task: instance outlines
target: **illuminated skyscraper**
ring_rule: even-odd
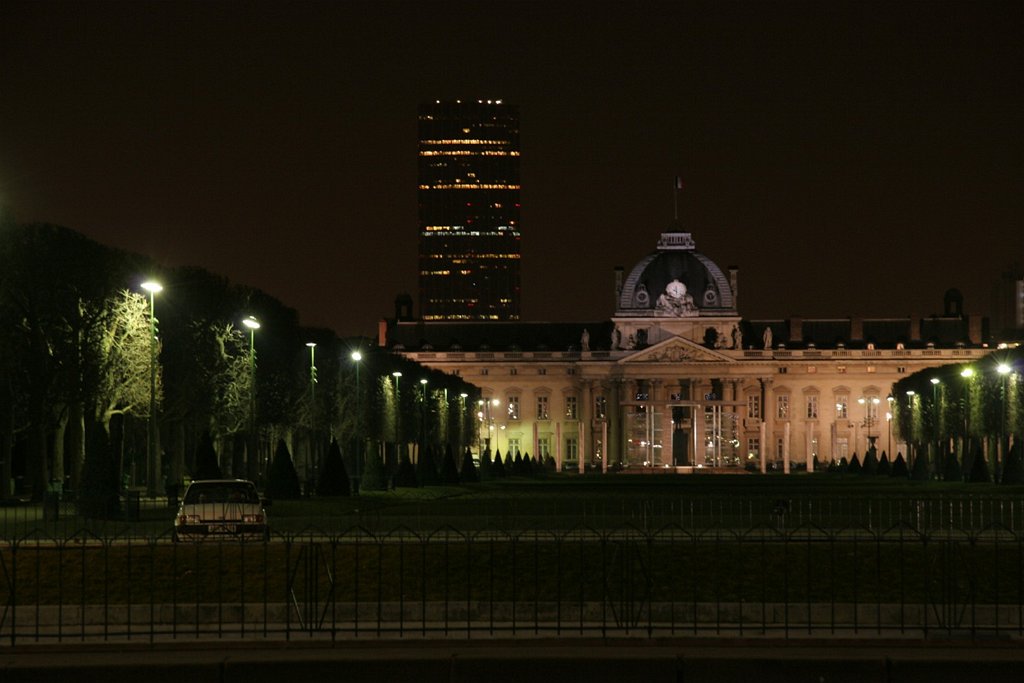
[[[520,316],[520,229],[519,130],[518,107],[487,99],[483,101],[439,101],[419,106],[419,140],[418,193],[419,215],[419,313],[422,320],[518,320]]]

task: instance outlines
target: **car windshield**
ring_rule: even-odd
[[[257,504],[261,502],[254,487],[249,483],[211,482],[212,483],[192,484],[185,495],[184,504],[223,503],[244,503]]]

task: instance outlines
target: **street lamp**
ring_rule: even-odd
[[[306,486],[309,487],[309,460],[314,460],[314,474],[317,474],[319,469],[319,455],[316,440],[316,419],[315,386],[317,382],[317,371],[315,363],[315,349],[317,344],[314,342],[307,342],[306,345],[310,351],[310,457],[306,463]]]
[[[248,458],[249,462],[249,469],[252,470],[254,464],[259,467],[257,452],[258,445],[255,431],[256,419],[256,395],[255,356],[254,339],[255,331],[262,326],[252,315],[242,320],[242,324],[250,330],[250,351],[249,355],[250,375],[250,390],[249,431],[251,451]]]
[[[894,461],[892,446],[892,432],[893,406],[894,398],[890,393],[887,397],[888,410],[887,410],[886,416],[888,431],[888,437],[887,448],[890,461]]]
[[[421,389],[421,421],[420,430],[421,434],[420,443],[420,454],[421,458],[426,446],[427,433],[426,426],[427,404],[427,389],[428,381],[425,377],[420,379]]]
[[[999,454],[1000,458],[1000,464],[1005,464],[1006,452],[1006,442],[1007,438],[1006,431],[1006,424],[1009,375],[1012,369],[1010,365],[1004,362],[998,364],[996,370],[1002,376],[1001,397],[1001,424]]]
[[[356,386],[355,405],[355,428],[357,447],[354,455],[355,483],[355,491],[358,492],[360,480],[360,461],[362,454],[363,443],[361,436],[361,414],[360,410],[361,406],[360,381],[360,362],[363,356],[359,350],[351,352],[350,357],[355,367]]]
[[[149,416],[147,428],[147,496],[151,498],[160,493],[162,488],[158,483],[158,430],[156,422],[156,358],[157,354],[156,337],[155,302],[155,294],[161,292],[163,288],[158,282],[152,281],[142,282],[141,287],[149,293],[150,297],[150,397]]]
[[[395,392],[395,434],[396,444],[400,443],[400,398],[399,381],[402,376],[402,372],[398,371],[394,371],[392,374],[394,378]]]
[[[866,441],[867,440],[866,450],[870,448],[874,445],[874,438],[871,433],[872,426],[876,418],[877,410],[877,405],[881,402],[877,396],[865,397],[861,396],[857,402],[865,407],[865,416],[864,423],[867,429]]]

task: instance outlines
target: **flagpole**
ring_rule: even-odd
[[[682,180],[680,176],[675,176],[673,197],[674,201],[674,219],[677,224],[679,220],[678,201],[679,190],[682,188]]]

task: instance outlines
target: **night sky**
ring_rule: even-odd
[[[64,3],[1,0],[0,5],[0,198],[20,220],[63,224],[106,244],[145,254],[166,265],[197,265],[266,291],[299,311],[303,325],[331,327],[341,335],[375,334],[377,320],[392,315],[395,294],[417,292],[416,113],[420,100],[498,98],[521,106],[523,319],[561,321],[607,319],[613,312],[613,267],[632,268],[673,222],[673,178],[685,178],[679,213],[701,251],[722,266],[740,266],[739,311],[747,318],[887,316],[939,313],[946,288],[961,288],[968,312],[989,313],[995,276],[1014,261],[1024,261],[1024,2],[788,3],[672,2]]]

